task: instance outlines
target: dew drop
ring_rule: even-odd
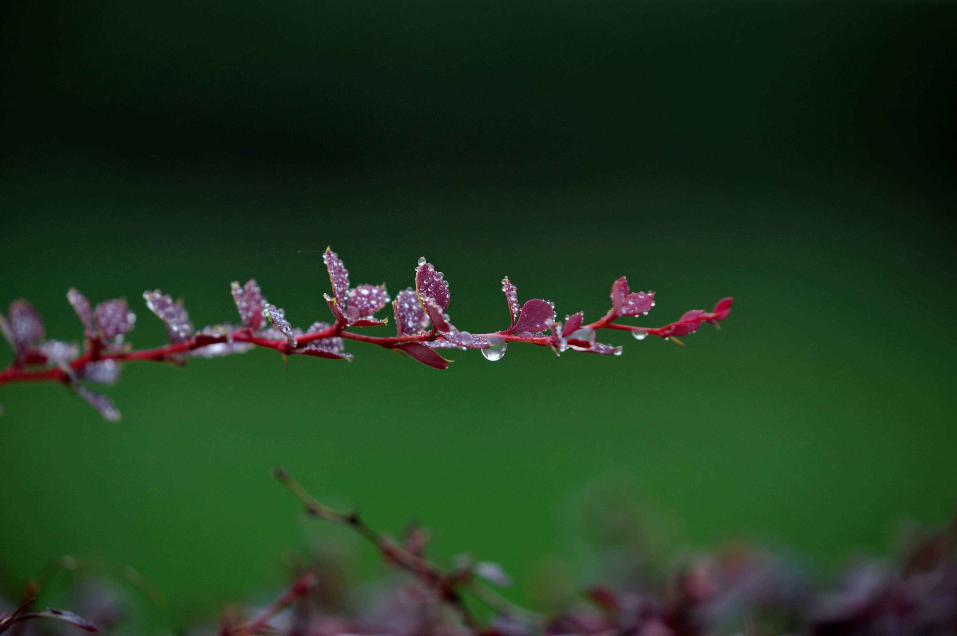
[[[418,264],[420,267],[426,264],[426,258],[423,256],[418,259]]]
[[[490,361],[497,361],[502,359],[506,353],[507,345],[507,341],[497,336],[489,336],[487,339],[490,345],[489,347],[481,350],[483,356]]]
[[[635,330],[637,331],[632,331],[632,334],[635,339],[641,341],[639,340],[643,340],[648,336],[647,332],[639,331]]]

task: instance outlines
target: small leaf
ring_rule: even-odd
[[[278,308],[271,304],[265,302],[263,312],[264,317],[269,320],[273,327],[286,337],[290,344],[296,346],[296,335],[291,325],[285,317],[285,313],[283,309]]]
[[[506,333],[542,332],[547,329],[551,323],[554,323],[556,315],[553,303],[539,299],[533,299],[526,302],[521,310],[520,316],[516,323]]]
[[[510,327],[514,325],[521,311],[517,293],[517,288],[506,276],[502,281],[502,290],[505,294],[509,310],[511,322]]]
[[[265,300],[255,279],[251,279],[242,286],[235,280],[231,285],[231,291],[241,319],[243,326],[255,332],[265,327],[265,320],[263,316],[263,304]]]
[[[168,334],[171,344],[179,344],[190,339],[194,329],[193,325],[181,300],[173,301],[170,295],[163,294],[159,289],[152,292],[144,292],[143,296],[149,309],[166,324]]]
[[[474,568],[475,574],[481,578],[499,587],[507,587],[512,584],[512,580],[504,570],[500,564],[493,562],[482,561],[475,563]]]
[[[630,293],[626,277],[621,277],[613,284],[611,296],[615,316],[637,316],[646,314],[655,305],[653,292],[642,292]]]
[[[114,359],[105,359],[86,363],[82,368],[79,374],[81,378],[98,384],[111,385],[116,383],[120,377],[121,367]]]
[[[353,358],[352,354],[344,353],[344,339],[337,336],[333,336],[312,341],[305,346],[298,349],[293,353],[333,359],[345,359],[350,360]],[[321,332],[327,330],[332,326],[328,323],[322,322],[314,322],[306,332],[308,334]]]
[[[349,289],[349,274],[343,263],[335,253],[331,251],[331,248],[327,248],[323,256],[331,281],[335,299],[341,312],[345,311]]]
[[[583,312],[579,312],[570,316],[566,316],[566,320],[563,328],[561,332],[562,337],[567,337],[572,333],[580,329],[583,321]]]
[[[113,299],[98,304],[94,313],[94,321],[102,336],[106,341],[115,342],[121,340],[124,335],[130,331],[135,323],[135,314],[130,312],[125,299]]]
[[[328,294],[324,294],[324,298],[337,323],[345,326],[349,326],[349,322],[340,309],[340,307],[335,298],[330,297]]]
[[[88,338],[94,338],[96,335],[96,328],[94,327],[92,310],[90,301],[80,292],[75,288],[69,288],[67,295],[68,301],[75,311],[84,327],[84,335]]]
[[[397,328],[397,336],[418,334],[426,330],[430,323],[429,319],[413,288],[408,288],[399,293],[393,303]]]
[[[444,370],[448,368],[450,361],[444,358],[432,349],[420,343],[409,343],[397,346],[397,349],[414,359],[433,368]]]
[[[17,300],[10,304],[7,319],[2,326],[3,334],[10,343],[16,354],[18,359],[22,359],[35,343],[43,338],[45,332],[42,320],[31,304],[25,300]]]
[[[351,322],[350,326],[361,327],[371,327],[384,326],[388,324],[388,318],[378,319],[367,317],[365,318],[360,318],[352,322]]]
[[[75,343],[70,343],[54,340],[41,342],[38,348],[41,353],[46,357],[48,363],[54,365],[63,362],[67,362],[77,357],[80,352],[79,346]]]
[[[713,315],[710,321],[715,322],[723,320],[730,314],[733,298],[731,297],[727,297],[720,300],[715,306],[713,310]]]
[[[112,400],[106,396],[95,392],[80,384],[74,382],[73,387],[76,392],[100,413],[103,418],[111,422],[118,422],[121,418],[121,414],[116,408]]]
[[[453,327],[449,321],[448,315],[443,312],[441,308],[430,299],[426,299],[422,303],[432,323],[439,332],[449,332]]]
[[[91,632],[98,632],[99,630],[94,623],[71,612],[53,609],[48,609],[44,611],[38,612],[21,614],[16,617],[15,622],[40,618],[50,618],[69,623],[86,631]]]
[[[231,338],[231,333],[237,329],[229,325],[213,325],[204,328],[195,334],[194,339],[198,348],[189,353],[190,357],[205,358],[211,358],[247,352],[255,347],[251,343],[241,342],[234,342]],[[261,315],[259,319],[264,320]]]
[[[415,282],[416,286],[416,292],[423,305],[429,300],[439,307],[443,312],[447,309],[450,299],[449,285],[442,273],[435,270],[434,266],[426,262],[422,257],[416,270]]]
[[[351,322],[363,317],[371,316],[381,309],[391,301],[384,285],[380,286],[364,284],[349,290],[347,308],[345,313]]]

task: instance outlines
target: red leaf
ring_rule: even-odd
[[[444,278],[442,273],[435,270],[434,266],[426,262],[423,256],[419,262],[416,272],[415,283],[418,296],[423,305],[430,300],[444,312],[448,307],[450,299],[449,284]]]
[[[323,256],[331,281],[335,299],[341,311],[345,310],[349,288],[349,274],[343,263],[336,254],[328,247]]]
[[[613,284],[611,296],[614,311],[616,316],[637,316],[645,314],[654,306],[654,292],[643,292],[629,293],[629,288],[625,277],[621,277]]]
[[[231,289],[243,326],[254,331],[262,329],[265,325],[265,319],[263,315],[263,304],[265,300],[255,279],[250,279],[243,287],[236,281],[231,284]]]
[[[566,316],[566,320],[561,333],[562,337],[567,337],[572,333],[576,331],[581,327],[583,320],[583,312],[579,312],[571,316]]]
[[[450,361],[444,358],[432,349],[420,343],[406,343],[396,348],[416,360],[433,368],[444,370],[448,368]]]
[[[505,294],[509,310],[511,322],[510,327],[514,325],[520,314],[520,304],[517,295],[517,288],[506,276],[502,281],[502,290]]]
[[[546,330],[555,320],[555,312],[553,303],[540,299],[533,299],[526,302],[522,307],[519,319],[506,333],[540,332]]]
[[[397,335],[414,335],[422,332],[429,326],[430,322],[423,306],[419,301],[415,292],[411,287],[399,292],[393,303],[397,329]]]

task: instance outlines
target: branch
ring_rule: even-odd
[[[475,334],[455,328],[446,312],[450,301],[449,286],[443,275],[422,258],[416,270],[415,285],[402,291],[392,301],[383,285],[349,286],[348,272],[335,253],[327,249],[324,255],[334,295],[325,297],[333,322],[314,322],[306,331],[292,326],[283,310],[267,302],[254,278],[242,285],[234,281],[231,288],[242,325],[236,326],[220,324],[196,331],[183,304],[157,290],[143,293],[148,308],[165,323],[170,343],[153,349],[134,350],[125,340],[136,319],[123,299],[106,300],[93,307],[88,299],[74,288],[66,295],[84,327],[84,345],[45,339],[43,321],[27,300],[13,301],[6,317],[0,313],[0,332],[9,341],[16,358],[0,374],[0,384],[37,381],[58,382],[71,388],[111,421],[121,417],[110,399],[89,389],[84,382],[111,384],[118,379],[122,364],[143,361],[165,362],[183,365],[192,357],[218,357],[264,347],[282,354],[352,360],[352,354],[345,351],[345,340],[391,349],[433,368],[446,369],[451,362],[438,353],[444,349],[479,349],[488,360],[501,360],[511,342],[551,348],[557,355],[569,351],[619,356],[623,348],[597,342],[598,331],[624,330],[640,340],[650,335],[682,344],[677,338],[694,332],[705,322],[716,326],[730,314],[732,298],[721,299],[712,311],[696,310],[685,313],[678,321],[659,327],[643,327],[619,323],[620,319],[645,315],[655,305],[654,292],[630,292],[624,276],[611,285],[612,308],[598,320],[584,325],[582,311],[558,320],[553,303],[536,298],[519,305],[517,289],[506,277],[502,282],[511,321],[506,329]],[[374,317],[391,302],[397,330],[395,336],[374,336],[356,332],[352,328],[387,326],[388,320]]]

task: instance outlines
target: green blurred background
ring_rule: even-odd
[[[955,269],[957,6],[945,3],[703,2],[128,2],[89,4],[37,0],[0,6],[0,208],[3,212],[0,300],[30,297],[55,338],[80,337],[64,294],[74,284],[95,301],[124,294],[141,315],[132,339],[141,347],[162,344],[164,331],[138,298],[155,287],[183,297],[197,325],[234,318],[228,282],[253,276],[301,327],[326,316],[321,250],[332,244],[351,269],[353,282],[387,282],[393,294],[411,283],[416,258],[426,254],[452,282],[451,314],[458,327],[475,332],[501,328],[506,318],[498,280],[508,273],[525,297],[551,298],[562,315],[582,309],[593,319],[606,309],[611,281],[626,273],[634,288],[658,290],[658,304],[645,323],[660,324],[734,294],[735,311],[720,334],[704,328],[682,349],[666,342],[612,337],[627,348],[619,359],[515,347],[497,364],[463,351],[444,374],[374,348],[352,345],[354,363],[279,358],[266,352],[175,367],[133,364],[110,393],[125,416],[120,426],[107,425],[67,391],[43,384],[0,389],[0,554],[8,579],[31,576],[54,555],[97,556],[138,569],[167,599],[168,620],[174,625],[282,577],[282,558],[304,540],[296,504],[270,479],[269,468],[281,463],[318,495],[336,504],[361,506],[371,524],[397,531],[412,517],[437,531],[436,551],[498,561],[518,579],[517,599],[548,555],[570,553],[569,500],[586,484],[607,474],[631,476],[652,506],[673,520],[668,539],[680,546],[713,546],[732,539],[784,543],[829,567],[857,549],[884,550],[901,520],[940,522],[957,504]]]

